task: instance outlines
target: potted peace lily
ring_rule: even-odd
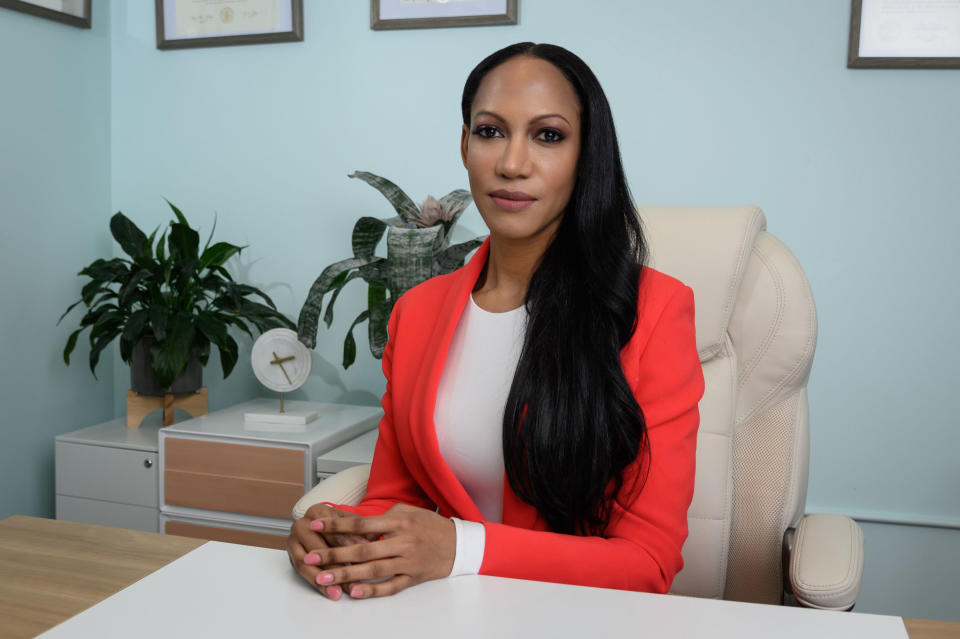
[[[95,260],[78,273],[91,279],[83,287],[80,300],[70,305],[57,322],[62,321],[73,308],[82,303],[86,309],[79,328],[70,334],[62,356],[68,366],[80,332],[90,329],[89,367],[94,374],[103,349],[119,336],[121,359],[131,365],[131,388],[141,395],[184,394],[194,392],[202,386],[202,367],[208,360],[212,343],[218,348],[224,377],[229,376],[238,360],[238,345],[227,329],[234,327],[252,337],[250,324],[261,332],[277,327],[294,328],[293,323],[281,314],[267,294],[252,286],[236,282],[224,267],[225,262],[245,248],[225,242],[211,243],[213,230],[201,250],[199,233],[191,228],[180,209],[168,202],[176,217],[157,239],[158,227],[149,237],[119,211],[110,220],[110,232],[127,257]]]
[[[325,295],[331,294],[322,318],[328,329],[333,320],[333,307],[341,291],[352,280],[361,279],[367,283],[367,308],[359,314],[348,329],[343,348],[343,366],[346,370],[356,359],[356,343],[352,331],[359,324],[367,320],[370,351],[375,358],[381,358],[387,339],[387,323],[395,301],[408,289],[436,275],[452,272],[463,265],[466,255],[479,246],[485,238],[479,237],[454,245],[450,244],[451,231],[472,199],[469,191],[458,188],[437,200],[430,195],[420,207],[395,184],[384,178],[368,172],[357,171],[347,176],[362,180],[380,191],[394,207],[398,217],[386,219],[362,217],[355,223],[352,234],[353,257],[339,261],[325,268],[312,286],[299,315],[298,332],[300,341],[311,348],[315,347],[319,320]],[[375,251],[386,231],[386,257],[375,256]]]

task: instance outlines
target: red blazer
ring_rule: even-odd
[[[382,402],[384,411],[366,494],[360,505],[346,509],[364,515],[381,514],[398,502],[438,510],[439,514],[485,524],[486,542],[480,574],[652,592],[666,592],[682,565],[681,548],[687,536],[687,511],[693,495],[697,429],[699,423],[698,402],[705,388],[695,342],[693,295],[691,289],[670,277],[646,267],[641,278],[638,327],[621,354],[622,368],[646,419],[651,452],[647,480],[636,499],[622,490],[605,537],[585,537],[550,532],[534,507],[520,501],[505,479],[502,523],[487,522],[440,454],[433,420],[438,387],[453,333],[489,253],[487,241],[466,266],[451,274],[435,277],[405,293],[397,302],[389,322],[389,338],[382,361],[387,383]],[[627,471],[636,472],[637,461]]]

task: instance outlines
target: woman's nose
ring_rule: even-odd
[[[531,165],[529,150],[525,140],[519,137],[513,137],[508,140],[499,159],[497,166],[497,171],[501,176],[509,178],[527,177],[530,173]]]

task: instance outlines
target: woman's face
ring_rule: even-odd
[[[471,108],[471,126],[463,125],[461,151],[475,202],[493,237],[505,240],[540,240],[548,242],[556,231],[574,186],[580,149],[580,104],[574,89],[560,71],[546,60],[528,56],[516,56],[490,71],[481,82]]]

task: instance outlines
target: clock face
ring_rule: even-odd
[[[276,328],[263,333],[254,344],[251,355],[253,370],[258,380],[269,389],[278,392],[289,392],[298,388],[307,380],[311,369],[311,351],[298,340],[296,332],[285,328]]]

